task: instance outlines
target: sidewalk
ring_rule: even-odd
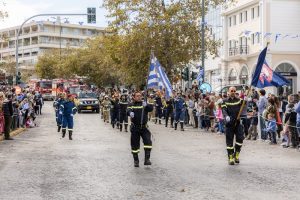
[[[18,135],[27,129],[25,128],[19,128],[15,130],[10,132],[10,136],[13,137]],[[4,132],[1,136],[0,134],[0,141],[3,141],[4,139]]]

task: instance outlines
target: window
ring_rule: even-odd
[[[229,17],[229,27],[233,26],[232,25],[232,19],[233,18]]]
[[[251,14],[253,20],[255,16],[255,9],[253,8],[251,8]]]
[[[240,13],[240,23],[243,23],[243,13]]]
[[[260,34],[258,33],[256,34],[257,40],[258,45],[260,42]]]
[[[236,25],[236,15],[234,15],[233,18],[233,25]]]
[[[258,6],[257,9],[257,17],[261,16],[260,15],[260,6]]]
[[[253,34],[251,34],[251,37],[252,45],[256,44],[255,43],[255,35]]]
[[[245,13],[244,19],[245,17],[245,22],[247,22],[248,18],[248,12],[246,10],[245,12],[244,15]]]

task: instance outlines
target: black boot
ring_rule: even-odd
[[[184,127],[183,129],[184,123],[182,122],[180,122],[181,127],[181,131],[184,131]]]
[[[165,123],[165,127],[168,127],[168,118],[164,119],[166,120]]]
[[[58,125],[58,129],[57,132],[60,132],[61,128],[62,127]]]
[[[175,122],[175,128],[173,129],[177,130],[177,128],[178,122]]]
[[[138,154],[134,153],[136,154],[133,154],[134,162],[134,167],[139,167],[139,161]]]
[[[121,133],[122,131],[122,124],[119,125],[120,131]]]
[[[128,129],[127,131],[128,127],[128,124],[125,124],[125,132],[128,132]]]
[[[66,133],[66,129],[62,129],[62,138],[64,138]]]
[[[157,124],[157,119],[155,119],[155,124]]]
[[[72,140],[72,131],[69,131],[69,140]]]
[[[174,128],[173,123],[174,125],[174,119],[171,118],[171,128]]]
[[[161,124],[161,119],[159,119],[159,124]]]
[[[115,124],[116,123],[112,122],[112,128],[115,128]]]
[[[151,165],[152,164],[150,160],[150,158],[151,150],[147,149],[145,149],[145,158],[144,165]]]

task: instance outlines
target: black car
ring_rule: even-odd
[[[79,100],[78,110],[79,114],[82,110],[85,110],[92,111],[92,112],[96,111],[96,113],[98,113],[100,112],[100,108],[99,101],[96,94],[92,92],[80,92],[78,95],[78,102]]]

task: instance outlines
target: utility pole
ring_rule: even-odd
[[[203,80],[202,82],[206,81],[205,80],[205,0],[202,0],[202,14],[201,31],[202,31],[201,44],[202,51],[201,52],[202,62],[203,76]],[[201,66],[199,70],[201,71]]]

